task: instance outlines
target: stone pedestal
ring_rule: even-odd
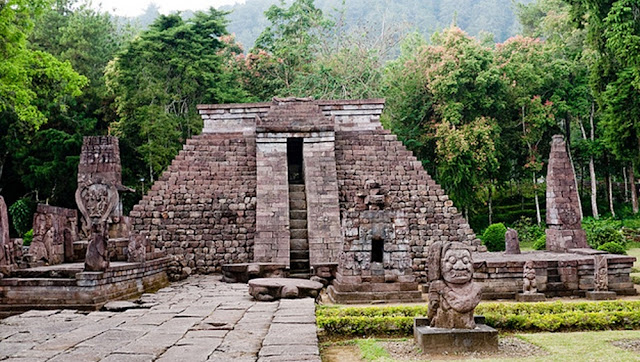
[[[520,294],[516,294],[516,301],[521,302],[541,302],[546,300],[544,293],[518,293]]]
[[[477,324],[475,329],[454,329],[436,328],[430,327],[427,318],[416,318],[414,321],[414,338],[416,342],[425,353],[433,353],[435,354],[448,353],[490,351],[496,351],[498,348],[498,331],[495,329],[484,324]],[[475,316],[475,322],[484,321],[484,317]]]
[[[586,298],[592,300],[613,300],[617,298],[617,296],[616,292],[612,291],[589,291],[587,292],[586,293]]]

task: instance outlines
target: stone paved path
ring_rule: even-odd
[[[124,361],[128,362],[157,361],[231,361],[235,362],[254,361],[320,361],[315,323],[314,302],[311,298],[270,302],[254,302],[248,294],[246,284],[223,284],[218,276],[193,276],[185,281],[176,283],[153,294],[143,295],[143,301],[154,303],[154,307],[143,309],[131,309],[121,312],[93,312],[85,314],[72,310],[32,311],[0,320],[0,361]]]

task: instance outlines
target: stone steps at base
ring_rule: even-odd
[[[289,184],[289,192],[305,192],[305,185],[303,184]]]
[[[290,229],[290,238],[293,239],[306,239],[308,238],[308,234],[307,229]]]
[[[307,220],[305,219],[290,219],[290,229],[302,229],[306,230],[307,228]]]
[[[290,242],[290,250],[304,250],[308,251],[309,247],[309,244],[307,239],[291,239]]]
[[[289,275],[290,278],[305,279],[309,279],[310,277],[310,275],[308,271],[297,271],[292,270]]]
[[[293,248],[290,252],[291,261],[292,260],[309,259],[309,251],[305,249],[298,250],[294,249]]]
[[[292,259],[290,262],[290,269],[293,270],[304,270],[308,272],[310,267],[309,266],[309,260],[307,259]]]
[[[290,210],[290,220],[307,220],[307,213],[306,209],[304,210]]]

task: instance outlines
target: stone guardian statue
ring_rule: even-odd
[[[435,242],[429,248],[428,268],[430,284],[429,291],[429,305],[428,316],[431,327],[450,329],[454,328],[465,329],[474,329],[476,325],[474,319],[474,309],[479,304],[481,297],[481,287],[473,282],[473,263],[471,253],[465,244],[458,242]]]

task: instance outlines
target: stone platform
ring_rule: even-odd
[[[106,272],[84,272],[84,263],[70,263],[16,270],[8,277],[0,279],[0,317],[4,317],[33,309],[63,309],[70,308],[82,310],[99,310],[108,300],[132,298],[146,291],[156,290],[167,285],[168,281],[166,269],[171,257],[164,256],[142,263],[112,262]]]
[[[474,253],[474,280],[482,286],[483,299],[515,299],[516,295],[522,292],[523,282],[523,266],[526,261],[532,260],[536,271],[537,290],[547,297],[561,297],[574,296],[585,297],[587,291],[594,290],[594,255],[602,252],[590,249],[573,249],[568,252],[562,253],[540,251],[524,252],[520,254],[507,254],[496,252]],[[630,277],[631,269],[636,258],[624,255],[606,254],[608,265],[608,288],[620,295],[633,295],[637,294]]]
[[[316,298],[323,286],[321,283],[309,280],[290,278],[259,278],[248,281],[249,289],[249,294],[259,301],[271,301],[286,298],[303,298],[307,297]]]
[[[423,352],[437,354],[444,353],[449,354],[453,353],[466,352],[496,351],[498,348],[498,331],[495,329],[484,324],[485,320],[484,316],[473,316],[477,327],[474,329],[457,329],[435,328],[429,326],[429,319],[422,317],[414,318],[414,339]]]
[[[355,284],[341,283],[336,280],[327,289],[327,295],[332,303],[343,304],[382,303],[406,303],[423,302],[422,293],[419,289],[418,283],[412,282],[402,283],[398,282],[394,283],[366,283]]]
[[[256,302],[247,294],[247,284],[228,284],[220,281],[220,276],[196,275],[151,294],[144,294],[140,300],[151,307],[125,310],[121,312],[96,311],[88,313],[66,310],[32,311],[0,320],[0,361],[56,361],[151,362],[195,361],[240,362],[311,361],[320,362],[315,321],[315,304],[311,298],[268,302]]]

